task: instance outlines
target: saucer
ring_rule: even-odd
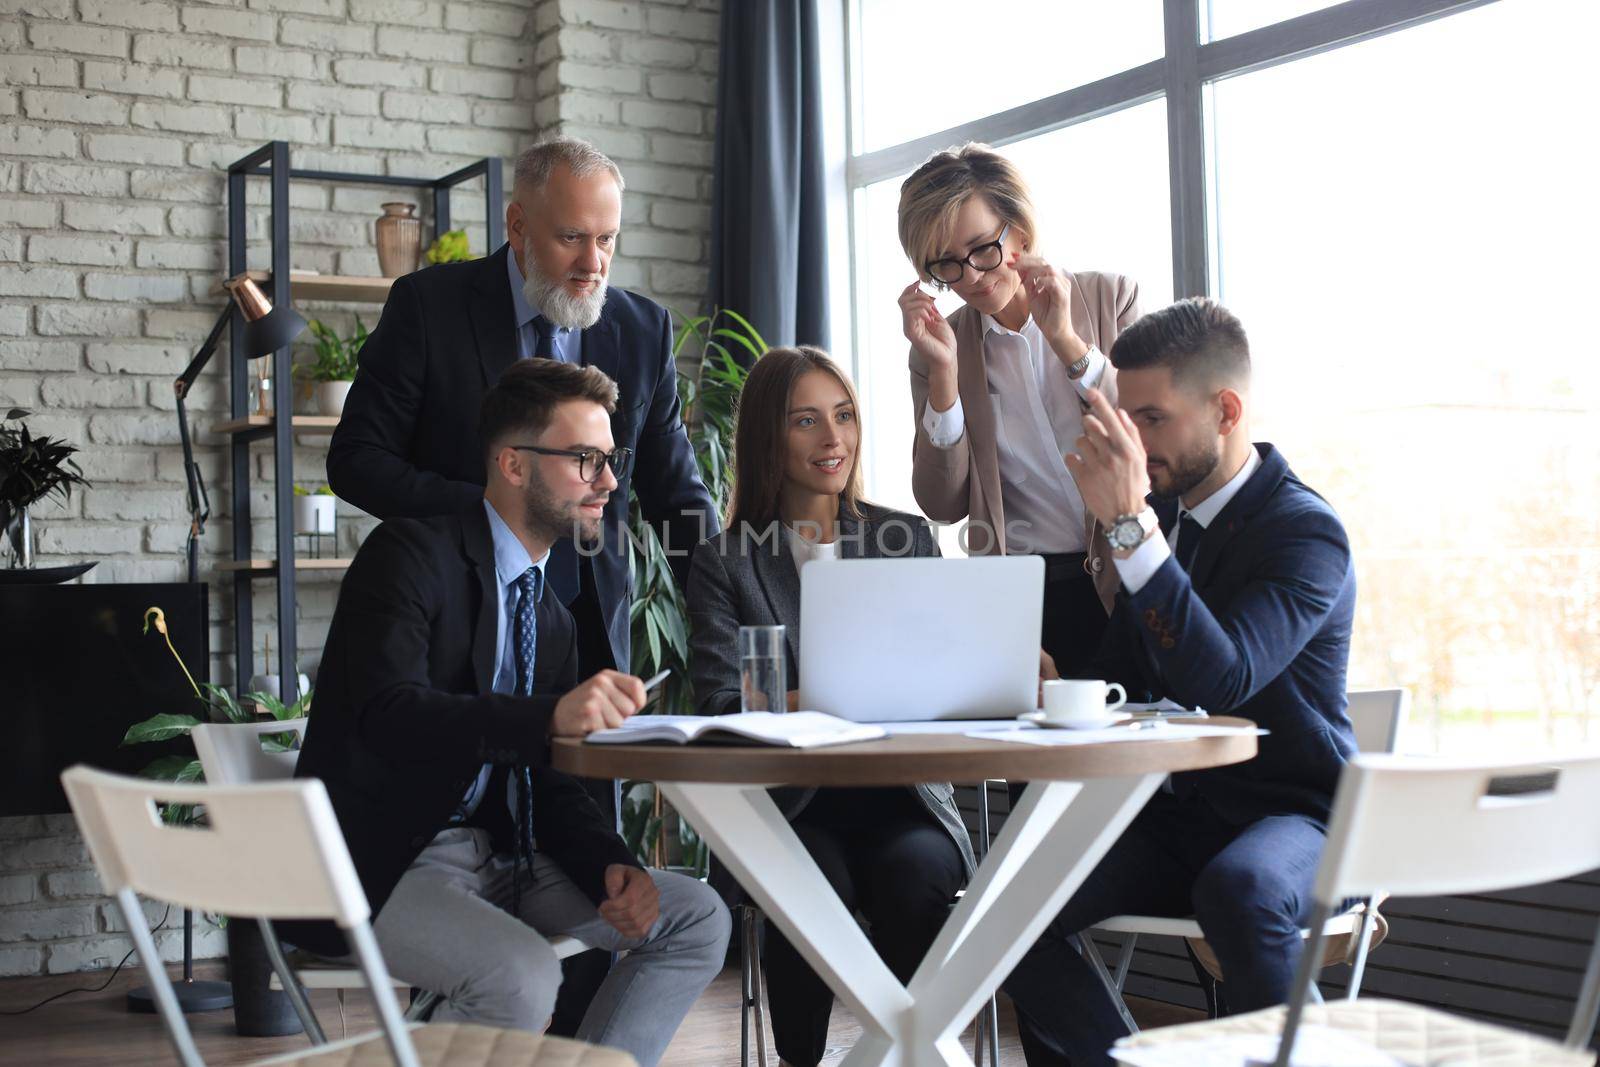
[[[1133,719],[1131,714],[1118,712],[1092,719],[1081,719],[1068,722],[1047,719],[1042,710],[1017,715],[1019,721],[1031,723],[1043,728],[1083,730],[1104,728]]]

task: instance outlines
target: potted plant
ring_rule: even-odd
[[[32,412],[14,407],[0,422],[0,532],[0,556],[17,568],[32,568],[34,564],[34,542],[29,510],[32,505],[54,494],[65,504],[74,486],[90,486],[72,456],[80,450],[62,440],[48,436],[33,436],[24,421]]]
[[[254,703],[254,711],[248,710],[221,686],[196,682],[172,645],[163,610],[154,605],[145,611],[143,633],[148,634],[153,626],[164,639],[193,691],[201,714],[161,713],[128,728],[122,741],[123,746],[166,741],[186,736],[201,722],[243,723],[268,718],[281,722],[309,715],[312,695],[308,687],[294,704],[286,705],[273,694],[252,691],[246,699]],[[226,928],[236,1030],[245,1036],[279,1036],[301,1032],[301,1025],[286,994],[269,990],[271,967],[257,924],[248,921],[230,922],[224,917],[211,917],[214,924]],[[164,754],[140,770],[140,776],[169,781],[196,782],[205,780],[201,761],[190,752]],[[204,825],[207,814],[191,805],[165,805],[159,815],[168,825]],[[283,752],[295,747],[296,738],[293,732],[263,735],[260,742],[266,751]]]
[[[719,515],[727,503],[736,404],[749,372],[747,363],[759,358],[769,347],[754,326],[736,312],[718,308],[708,315],[677,319],[681,322],[674,337],[674,357],[683,356],[691,346],[699,349],[698,373],[693,377],[679,373],[677,384],[684,420],[703,480]],[[689,627],[687,607],[673,577],[665,551],[634,499],[631,503],[630,574],[634,590],[631,613],[633,673],[646,678],[669,666],[673,671],[656,706],[659,713],[693,714],[693,696],[689,681]],[[642,861],[659,866],[671,862],[703,878],[710,858],[706,845],[688,824],[665,808],[663,799],[650,782],[626,783],[623,817],[625,839]]]
[[[335,533],[336,497],[329,486],[324,485],[312,491],[302,486],[295,486],[293,508],[294,529],[296,534],[331,534]]]
[[[316,319],[309,320],[308,325],[314,339],[315,360],[298,366],[299,372],[314,383],[314,393],[318,411],[325,416],[339,417],[357,370],[359,353],[368,336],[368,331],[357,315],[354,334],[343,339],[330,327]]]

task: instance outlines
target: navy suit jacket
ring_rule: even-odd
[[[1351,554],[1344,527],[1330,505],[1298,479],[1273,445],[1257,444],[1262,463],[1206,529],[1189,573],[1171,556],[1136,594],[1120,593],[1100,655],[1099,676],[1122,682],[1130,690],[1253,720],[1267,730],[1255,758],[1245,763],[1173,776],[1177,794],[1200,793],[1226,820],[1242,825],[1272,814],[1304,814],[1326,824],[1339,772],[1357,747],[1347,711],[1346,678],[1356,592]],[[1176,501],[1155,502],[1164,533],[1176,521]]]
[[[493,692],[499,594],[492,537],[481,499],[459,515],[386,521],[366,538],[341,586],[318,678],[315,714],[309,723],[295,774],[323,780],[374,916],[412,861],[449,821],[483,763],[496,764],[485,795],[469,824],[486,829],[497,851],[512,852],[513,838],[506,788],[508,768],[525,764],[533,769],[532,827],[540,848],[597,904],[606,898],[603,870],[611,864],[639,865],[580,782],[549,767],[549,722],[559,698],[576,685],[578,668],[572,618],[558,598],[546,592],[538,603],[533,695],[525,697]],[[296,945],[339,955],[342,941],[329,923],[291,923],[282,930]]]
[[[330,486],[341,498],[382,519],[454,514],[481,500],[487,467],[476,430],[482,397],[518,356],[505,246],[482,260],[430,267],[395,280],[380,320],[360,353],[360,368],[330,446],[327,465]],[[612,494],[605,513],[601,551],[587,558],[615,666],[626,671],[630,662],[630,586],[627,561],[628,497],[633,488],[645,517],[667,547],[680,588],[686,581],[693,547],[720,528],[680,416],[670,316],[659,304],[611,287],[599,321],[581,334],[582,363],[603,369],[619,385],[619,403],[611,425],[616,445],[635,450],[634,467]]]

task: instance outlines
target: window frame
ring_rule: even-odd
[[[1168,163],[1172,233],[1173,292],[1176,297],[1213,294],[1214,268],[1208,223],[1214,181],[1206,139],[1205,92],[1215,82],[1357,43],[1491,3],[1497,0],[1350,0],[1226,38],[1202,43],[1201,0],[1163,0],[1165,52],[1160,58],[1104,78],[870,153],[857,150],[862,122],[861,72],[864,61],[860,6],[873,0],[839,0],[835,21],[826,19],[845,57],[839,165],[827,168],[836,176],[830,198],[843,225],[832,231],[845,239],[833,244],[834,277],[848,286],[849,327],[831,340],[836,351],[859,374],[859,353],[864,349],[860,317],[854,313],[864,228],[860,223],[866,186],[909,172],[934,152],[968,141],[982,141],[998,147],[1092,120],[1164,96],[1167,100]]]

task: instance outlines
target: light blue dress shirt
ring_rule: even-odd
[[[545,587],[544,569],[549,557],[548,550],[537,562],[532,561],[525,547],[486,498],[483,503],[490,529],[494,551],[496,577],[498,588],[495,657],[492,678],[492,692],[504,694],[515,693],[517,666],[513,642],[515,638],[513,622],[518,594],[517,581],[530,565],[538,568],[541,575],[539,585],[541,598]],[[480,803],[492,769],[492,764],[484,764],[457,811],[454,821],[463,821],[475,812]]]
[[[515,256],[508,245],[506,259],[514,312],[519,359],[527,359],[536,356],[537,335],[533,320],[541,316],[541,311],[532,307],[527,301],[524,291],[525,278],[518,266]],[[581,364],[581,331],[555,326],[552,337],[552,353],[557,360],[573,364]]]

